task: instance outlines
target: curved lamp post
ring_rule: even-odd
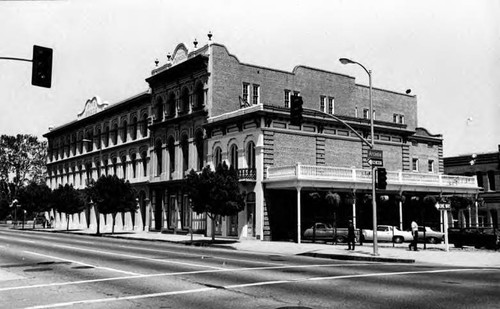
[[[368,69],[360,63],[346,58],[340,58],[339,61],[343,64],[354,64],[358,65],[363,68],[368,75],[369,79],[369,98],[370,128],[371,132],[370,135],[371,137],[369,146],[372,150],[374,147],[374,127],[372,93],[372,71]],[[375,168],[372,164],[371,168],[372,180],[372,192],[373,224],[373,255],[378,255],[378,248],[377,225],[377,207],[376,203],[375,180]]]

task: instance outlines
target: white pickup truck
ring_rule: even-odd
[[[377,237],[378,241],[392,242],[399,243],[407,242],[411,242],[413,239],[411,232],[403,231],[399,230],[396,226],[383,225],[377,225]],[[369,230],[363,229],[363,236],[365,241],[373,241],[373,230]]]

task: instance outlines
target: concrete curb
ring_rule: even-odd
[[[348,255],[336,254],[324,253],[307,252],[301,253],[296,255],[302,256],[306,256],[318,258],[322,258],[340,260],[368,261],[377,262],[383,262],[404,263],[415,263],[415,259],[408,259],[394,258],[374,256],[370,256]]]

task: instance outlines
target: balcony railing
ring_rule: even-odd
[[[243,169],[238,169],[238,178],[240,181],[243,180],[248,180],[255,181],[256,179],[256,169],[254,168],[241,168]]]
[[[293,178],[300,179],[330,180],[335,181],[348,181],[366,183],[370,183],[372,178],[370,169],[363,169],[323,166],[305,165],[298,164],[292,166],[272,167],[268,167],[266,179],[272,180]],[[444,175],[440,174],[421,173],[394,171],[387,171],[387,182],[389,185],[393,184],[398,185],[403,184],[441,186],[460,187],[477,188],[477,181],[476,177]]]

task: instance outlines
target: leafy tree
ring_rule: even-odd
[[[42,212],[50,210],[51,206],[51,196],[52,190],[45,184],[41,184],[34,182],[30,182],[28,186],[21,187],[18,192],[18,200],[22,210],[26,210],[28,217],[37,218],[35,217]],[[33,220],[33,228],[35,228],[35,220]]]
[[[15,136],[3,135],[0,136],[0,179],[6,181],[11,181],[17,189],[31,181],[39,183],[44,182],[46,168],[47,146],[47,141],[39,141],[36,136],[24,134],[19,134]]]
[[[76,213],[83,211],[86,205],[85,200],[83,193],[76,189],[71,185],[66,184],[65,186],[60,185],[58,188],[53,191],[52,199],[54,208],[58,211],[66,213],[67,225],[67,230],[69,230],[69,216]]]
[[[100,213],[107,214],[112,214],[113,225],[112,229],[112,233],[114,233],[114,228],[117,212],[126,212],[135,211],[138,207],[135,196],[135,191],[131,186],[129,182],[119,178],[115,175],[108,175],[106,176],[102,176],[96,181],[91,181],[86,190],[87,195],[94,204],[97,218],[97,234],[100,234],[100,224],[99,215]]]
[[[200,174],[192,170],[186,177],[185,187],[191,200],[193,209],[196,213],[206,213],[208,217],[212,220],[212,241],[215,241],[215,223],[217,216],[226,216],[235,215],[244,209],[244,205],[245,194],[240,192],[238,179],[236,171],[232,168],[228,168],[225,162],[218,166],[215,172],[211,170],[210,166],[206,166]]]

